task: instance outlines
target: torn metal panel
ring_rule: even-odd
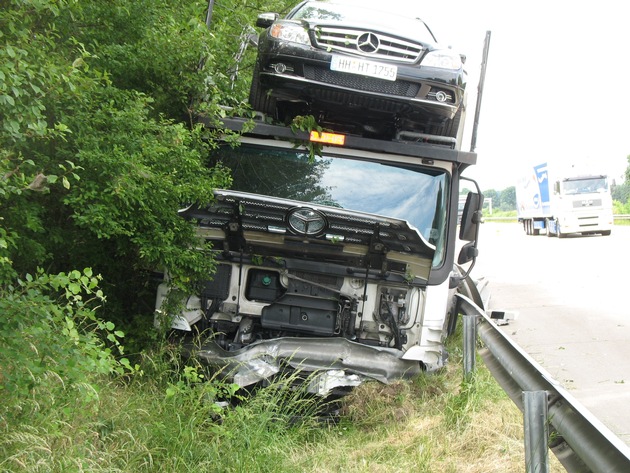
[[[222,369],[236,384],[245,387],[273,376],[284,366],[289,366],[294,369],[310,372],[342,371],[356,376],[346,377],[336,374],[336,380],[329,379],[325,381],[331,385],[342,386],[357,386],[357,376],[387,383],[403,378],[409,378],[420,374],[422,365],[417,361],[401,359],[402,352],[398,350],[364,345],[341,338],[308,338],[286,337],[258,342],[236,351],[227,351],[211,340],[204,343],[194,356],[211,367]]]

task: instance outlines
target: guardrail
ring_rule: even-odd
[[[476,333],[472,336],[465,334],[464,341],[479,337],[484,345],[478,352],[497,381],[524,414],[526,437],[525,442],[527,472],[547,472],[546,456],[549,448],[569,473],[595,472],[618,473],[630,473],[630,448],[577,401],[534,360],[503,333],[485,312],[469,298],[461,294],[457,294],[464,317],[473,317],[477,323],[463,325],[473,327]],[[542,416],[546,419],[545,424],[527,432],[529,423]],[[532,394],[546,393],[546,402],[531,402]],[[533,432],[539,437],[534,439],[528,438]],[[535,406],[536,412],[527,412]]]

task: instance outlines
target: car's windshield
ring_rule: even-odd
[[[443,260],[446,220],[448,175],[444,171],[419,166],[386,164],[361,160],[327,156],[317,157],[314,162],[309,162],[308,153],[294,149],[267,149],[242,145],[237,148],[224,147],[216,153],[216,159],[232,170],[233,180],[232,189],[240,191],[335,207],[405,220],[419,232],[428,243],[435,246],[434,266],[439,266]]]
[[[572,179],[563,181],[562,185],[563,193],[567,195],[575,194],[596,193],[606,192],[608,188],[606,177],[598,177],[594,178]]]
[[[371,5],[363,2],[356,3],[348,2],[308,2],[290,16],[291,19],[317,20],[332,23],[341,23],[351,26],[370,26],[376,29],[382,29],[395,30],[399,35],[422,42],[436,42],[435,38],[422,20],[406,15],[397,14],[392,10],[380,4]]]

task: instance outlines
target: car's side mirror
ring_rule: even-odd
[[[266,28],[270,26],[279,18],[279,14],[277,13],[264,13],[257,16],[256,26],[259,27]]]

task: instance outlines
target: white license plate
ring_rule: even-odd
[[[378,78],[391,81],[395,81],[397,76],[397,67],[383,64],[375,62],[342,56],[333,55],[330,68],[331,70],[367,76]]]

